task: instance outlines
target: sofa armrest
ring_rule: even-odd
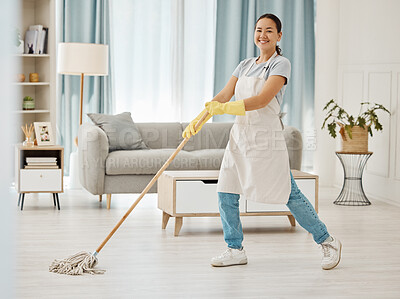
[[[106,159],[109,153],[109,145],[107,136],[103,130],[92,124],[86,123],[81,125],[79,129],[78,145],[79,167],[79,174],[80,182],[85,189],[95,195],[100,195],[104,194],[105,166]]]

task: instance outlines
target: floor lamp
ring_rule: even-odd
[[[59,43],[58,47],[57,66],[57,72],[66,75],[79,75],[81,78],[80,83],[79,126],[82,124],[84,76],[104,76],[108,75],[108,45],[88,43]],[[69,187],[73,189],[76,188],[80,188],[78,176],[78,159],[77,152],[72,152],[70,158],[70,182]],[[76,146],[78,146],[78,139],[76,136],[75,141]]]

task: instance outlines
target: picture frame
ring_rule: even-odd
[[[37,145],[40,146],[55,145],[55,140],[50,122],[34,122],[35,134],[37,142]]]

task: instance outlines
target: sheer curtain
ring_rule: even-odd
[[[104,77],[85,76],[84,80],[83,109],[83,122],[91,121],[86,116],[87,113],[113,113],[113,46],[111,40],[110,29],[110,14],[109,9],[110,5],[109,0],[87,0],[83,1],[69,0],[61,0],[57,2],[57,42],[73,42],[109,44],[109,75]],[[57,91],[57,131],[58,139],[64,147],[64,174],[69,175],[70,153],[78,151],[73,142],[74,138],[78,135],[79,117],[80,81],[80,76],[59,75]]]
[[[214,82],[214,64],[216,0],[196,1],[172,0],[120,0],[111,2],[111,10],[112,20],[111,25],[115,54],[114,61],[115,97],[114,101],[117,113],[131,111],[134,122],[151,122],[188,121],[194,118],[204,107],[204,103],[212,98]]]

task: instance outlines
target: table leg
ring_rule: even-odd
[[[56,207],[56,202],[55,193],[52,193],[53,201],[54,207]]]
[[[167,213],[163,211],[162,218],[162,229],[165,229],[169,220],[169,219],[171,216]]]
[[[22,198],[22,193],[20,193],[19,196],[18,202],[18,206],[20,206],[21,196]]]
[[[21,212],[23,209],[24,201],[25,193],[22,193],[22,197],[21,206]]]
[[[291,226],[296,226],[296,223],[295,219],[293,215],[287,215],[290,222]]]
[[[60,210],[60,206],[58,194],[59,193],[55,193],[56,200],[58,208],[58,210]]]
[[[175,217],[175,227],[174,236],[178,236],[182,226],[183,222],[183,217]]]
[[[110,209],[111,201],[111,194],[107,194],[107,209],[109,210]]]

